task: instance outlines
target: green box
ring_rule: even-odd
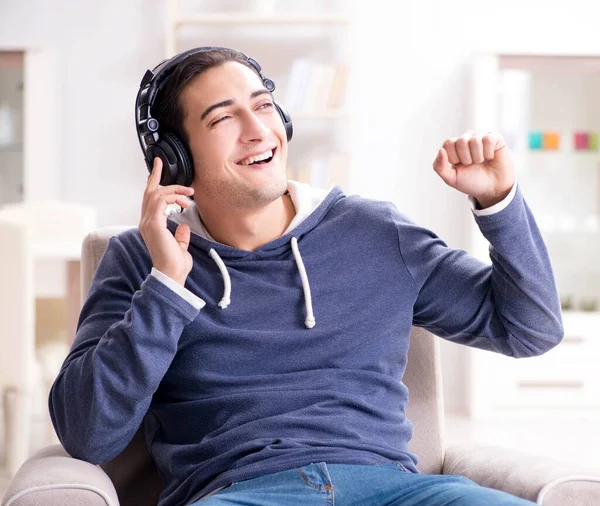
[[[596,132],[589,132],[588,139],[588,149],[590,150],[594,150],[594,151],[598,150],[598,133]]]
[[[543,134],[540,132],[530,132],[529,135],[529,148],[533,150],[535,150],[542,149],[543,143]]]

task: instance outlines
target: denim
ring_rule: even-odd
[[[465,477],[456,475],[434,475],[411,473],[398,462],[381,465],[363,465],[329,464],[320,462],[293,469],[238,482],[194,502],[193,506],[401,506],[520,506],[536,504],[500,491],[480,486]]]

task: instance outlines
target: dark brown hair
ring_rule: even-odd
[[[180,101],[180,94],[193,78],[211,68],[216,67],[230,61],[238,62],[250,68],[259,75],[243,54],[232,49],[223,48],[194,54],[179,63],[175,70],[157,96],[155,104],[154,116],[159,122],[161,132],[170,132],[174,134],[185,143],[189,150],[189,140],[182,126],[185,118],[185,112]]]

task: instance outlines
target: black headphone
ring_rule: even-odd
[[[159,157],[163,164],[160,185],[164,186],[175,184],[190,186],[193,180],[194,174],[192,159],[184,142],[171,132],[160,132],[159,121],[152,116],[152,108],[158,93],[167,82],[179,63],[194,54],[216,50],[222,50],[233,51],[229,48],[214,46],[206,46],[193,49],[179,54],[158,64],[153,70],[147,70],[140,84],[140,89],[136,97],[135,112],[137,134],[148,171],[151,174],[155,156]],[[264,75],[258,62],[236,50],[258,73],[266,89],[273,93],[276,84]],[[284,124],[287,138],[289,142],[293,134],[293,127],[291,119],[287,111],[275,102],[275,106]]]

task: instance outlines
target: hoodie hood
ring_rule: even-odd
[[[332,205],[343,196],[341,189],[335,185],[328,191],[318,188],[314,188],[307,184],[289,180],[287,189],[296,211],[295,216],[282,236],[264,245],[255,251],[271,250],[273,243],[279,243],[281,238],[286,237],[314,213],[318,214],[319,218],[310,220],[312,225],[309,229],[315,227]],[[218,242],[208,233],[201,219],[195,202],[191,201],[192,205],[180,212],[171,212],[168,216],[168,228],[174,233],[179,224],[187,224],[191,230],[191,243],[207,251],[211,248],[215,248],[222,257],[243,257],[252,252],[232,247]],[[302,227],[305,233],[307,227]]]
[[[302,258],[298,244],[298,239],[309,232],[320,223],[332,206],[345,196],[338,186],[333,186],[329,192],[321,189],[314,188],[307,184],[294,181],[288,181],[287,189],[296,210],[296,214],[287,229],[281,236],[253,251],[244,250],[219,243],[212,238],[204,226],[201,219],[195,202],[182,212],[175,212],[168,215],[167,225],[169,229],[174,234],[179,224],[187,224],[191,230],[190,244],[204,250],[213,260],[217,266],[223,279],[223,295],[217,306],[225,310],[231,303],[233,290],[225,261],[233,261],[237,259],[254,257],[264,259],[278,255],[291,247],[302,284],[306,310],[305,326],[312,329],[316,324],[312,308],[312,300],[308,276]]]

